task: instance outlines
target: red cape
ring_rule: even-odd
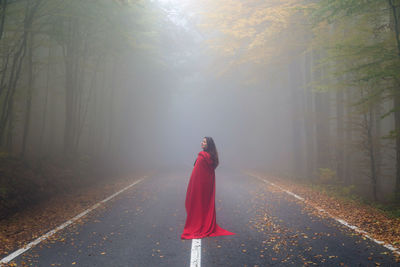
[[[209,236],[234,235],[235,233],[230,232],[218,226],[216,222],[215,199],[215,172],[210,154],[202,150],[198,155],[190,179],[187,190],[185,205],[187,214],[185,226],[180,239],[197,239]]]

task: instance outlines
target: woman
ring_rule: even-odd
[[[185,205],[187,214],[185,226],[181,238],[184,239],[197,239],[209,236],[234,235],[235,233],[230,232],[218,226],[216,222],[215,199],[215,169],[219,164],[217,151],[213,139],[210,137],[204,137],[201,146],[203,150],[199,153],[194,165],[187,190]]]

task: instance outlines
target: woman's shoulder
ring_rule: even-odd
[[[205,151],[201,151],[197,154],[200,155],[207,157],[210,157],[211,155],[207,152]]]
[[[211,159],[211,155],[207,152],[205,151],[201,151],[198,153],[198,157],[205,158],[203,159],[209,160]]]

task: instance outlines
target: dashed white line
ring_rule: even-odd
[[[394,247],[390,244],[385,244],[385,242],[373,238],[365,231],[343,220],[332,215],[323,209],[318,207],[313,207],[315,208],[319,211],[326,214],[338,222],[347,227],[354,230],[359,233],[364,234],[362,235],[369,239],[380,245],[381,245],[395,253],[400,255],[400,250]],[[291,195],[300,200],[304,202],[305,202],[304,198],[301,197],[277,185],[267,180],[262,178],[257,175],[246,173],[248,175],[256,178],[266,183],[276,187],[290,195]]]
[[[201,265],[201,239],[192,239],[191,256],[190,267],[200,267]]]
[[[5,264],[17,257],[38,244],[44,240],[45,240],[60,230],[61,230],[70,225],[74,222],[87,214],[101,205],[101,204],[106,202],[133,186],[140,182],[145,178],[148,176],[145,176],[140,179],[129,185],[121,190],[101,201],[93,205],[93,206],[67,221],[56,228],[50,231],[21,248],[15,251],[2,259],[1,258],[0,265]]]

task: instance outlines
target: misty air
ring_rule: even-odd
[[[0,0],[0,266],[337,266],[394,266],[400,263],[400,0],[352,0],[236,0]]]

